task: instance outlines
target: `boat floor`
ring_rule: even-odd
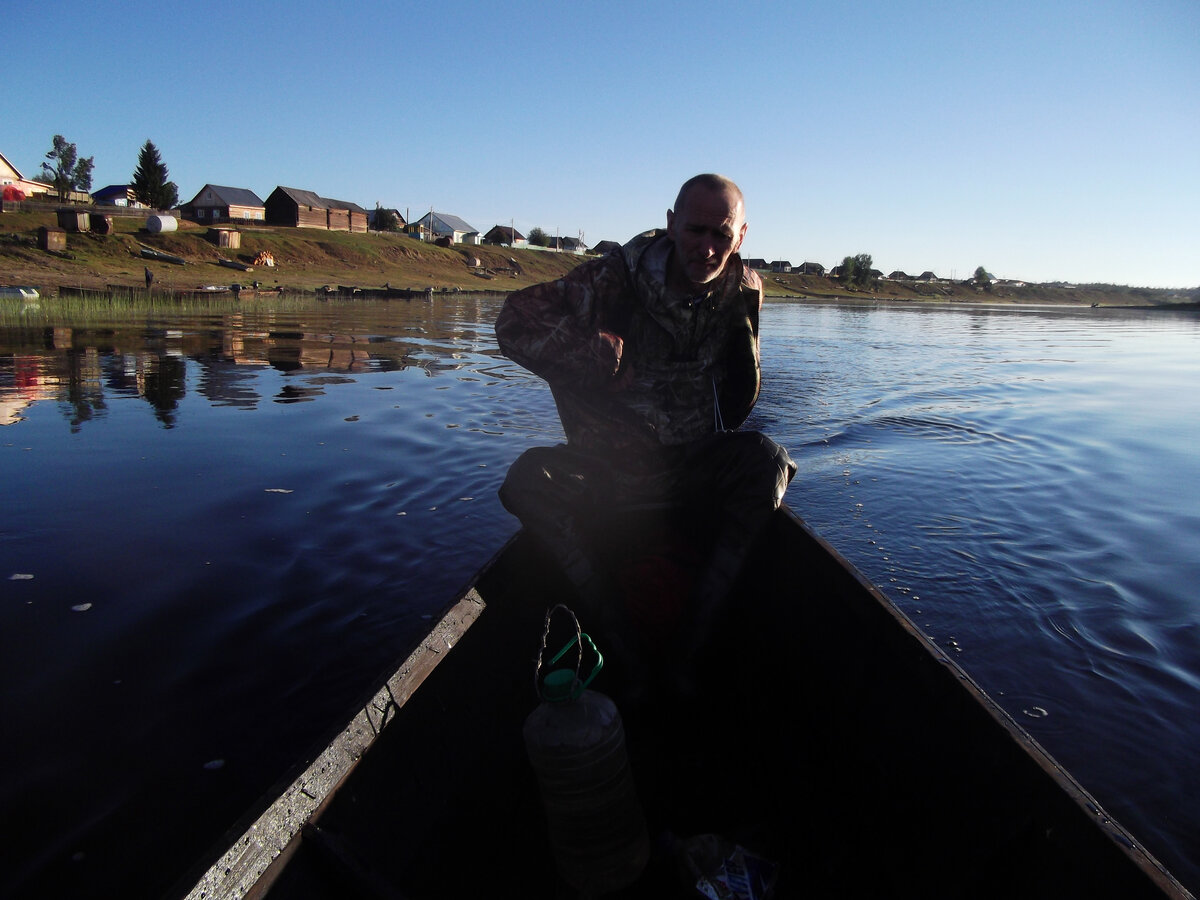
[[[1171,895],[1169,876],[1150,878],[1087,817],[1101,814],[1059,788],[1052,761],[1027,751],[1006,727],[956,683],[966,678],[929,651],[920,635],[885,619],[894,615],[850,569],[829,564],[824,546],[783,516],[735,593],[735,608],[705,662],[700,690],[687,699],[662,693],[633,704],[618,671],[604,671],[593,686],[615,698],[623,713],[631,761],[655,850],[642,879],[617,897],[698,897],[672,851],[679,839],[714,833],[780,865],[775,896],[1118,897]],[[570,592],[523,535],[484,572],[476,586],[488,607],[385,731],[321,814],[269,891],[272,898],[376,897],[441,898],[497,896],[568,899],[577,895],[555,874],[534,774],[525,756],[520,727],[535,703],[533,671],[547,606],[570,599]]]

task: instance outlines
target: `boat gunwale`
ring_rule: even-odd
[[[304,827],[316,821],[369,749],[397,717],[399,711],[455,647],[487,606],[475,586],[517,538],[513,535],[443,609],[438,620],[409,653],[357,703],[348,721],[311,750],[306,757],[273,785],[248,812],[239,819],[204,858],[214,860],[197,876],[203,861],[177,882],[177,887],[168,895],[193,900],[215,900],[219,898],[252,898],[264,896],[298,847]]]

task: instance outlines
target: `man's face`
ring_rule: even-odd
[[[689,189],[678,209],[667,212],[667,233],[675,247],[675,266],[688,282],[697,287],[708,284],[720,275],[731,255],[739,249],[746,231],[743,206],[729,191],[715,190],[702,186],[695,186]]]

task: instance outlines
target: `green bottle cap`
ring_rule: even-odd
[[[544,679],[542,694],[545,700],[552,702],[563,702],[571,700],[577,695],[576,691],[578,682],[574,670],[568,669],[557,669],[550,672]]]

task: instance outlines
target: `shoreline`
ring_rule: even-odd
[[[155,295],[184,297],[295,294],[343,299],[412,298],[431,293],[505,293],[559,277],[593,256],[495,245],[433,245],[402,234],[337,232],[258,225],[221,225],[221,230],[237,234],[236,247],[219,246],[216,229],[181,219],[177,231],[152,234],[142,229],[142,218],[113,217],[108,233],[65,232],[65,249],[41,250],[38,241],[43,229],[57,229],[55,212],[5,212],[0,217],[0,277],[6,285],[35,287],[44,300],[72,293],[146,294],[145,271],[152,272]],[[1195,308],[1200,305],[1200,287],[1182,290],[1101,285],[1001,283],[984,288],[968,282],[880,280],[870,291],[848,289],[824,276],[759,271],[767,301],[854,303],[896,303],[1082,307]],[[276,261],[274,266],[253,265],[262,253]]]

